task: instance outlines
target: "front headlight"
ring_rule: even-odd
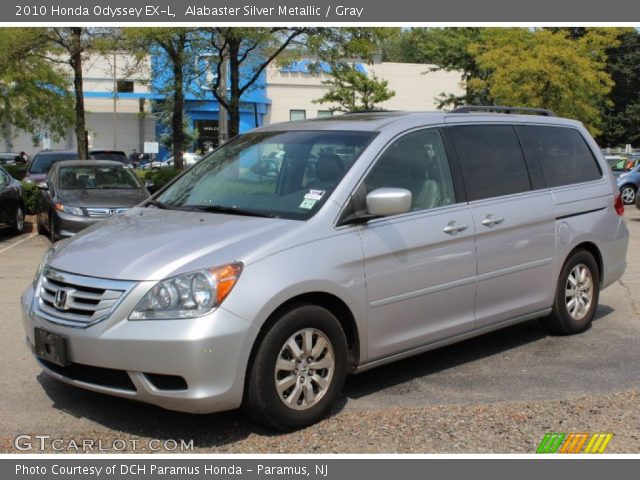
[[[47,264],[55,249],[54,247],[50,247],[45,253],[39,265],[32,283],[34,288],[35,288],[43,271]]]
[[[78,207],[72,206],[64,205],[60,203],[56,203],[55,205],[55,209],[72,215],[80,216],[84,216],[84,213],[82,209]]]
[[[620,181],[624,179],[628,176],[628,173],[624,173],[622,174],[618,177],[618,181]]]
[[[207,314],[220,305],[230,292],[239,278],[243,267],[241,263],[232,263],[223,266],[200,270],[175,276],[157,283],[140,301],[130,316],[129,320],[180,319],[200,317]]]

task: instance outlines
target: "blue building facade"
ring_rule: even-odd
[[[220,106],[209,87],[212,82],[212,74],[207,71],[207,52],[196,52],[192,56],[197,59],[194,70],[201,72],[199,76],[191,75],[192,79],[185,87],[185,116],[190,128],[197,132],[197,139],[194,144],[186,147],[190,151],[206,151],[208,148],[218,146],[218,124],[220,112]],[[255,83],[241,96],[240,121],[240,133],[245,132],[263,125],[270,101],[267,97],[267,80],[266,71],[262,71]],[[152,97],[156,102],[160,102],[169,95],[167,86],[172,84],[172,72],[167,67],[166,57],[163,52],[157,50],[151,52],[151,66],[152,72],[151,85]],[[244,85],[255,72],[256,63],[248,60],[241,65],[240,75],[241,79],[240,86]],[[156,129],[156,138],[161,139],[166,132],[167,127],[158,122]],[[171,155],[171,151],[161,144],[158,159],[164,159]]]

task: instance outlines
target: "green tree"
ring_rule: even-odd
[[[379,104],[393,97],[396,93],[388,89],[388,81],[380,80],[374,75],[370,77],[365,73],[346,63],[337,63],[332,65],[331,78],[321,83],[330,87],[329,91],[313,102],[321,104],[326,103],[333,103],[338,105],[329,107],[331,111],[350,112],[380,110]]]
[[[73,99],[69,92],[69,84],[67,72],[61,67],[48,61],[49,45],[42,41],[45,29],[35,28],[0,28],[0,125],[2,129],[2,135],[9,146],[16,133],[21,130],[31,133],[35,137],[45,131],[56,141],[65,136],[67,130],[73,123]]]
[[[227,111],[229,120],[227,133],[230,138],[238,135],[240,127],[240,112],[242,96],[253,88],[263,72],[273,62],[297,39],[312,30],[304,28],[274,27],[254,27],[250,28],[230,27],[212,27],[203,30],[207,37],[202,50],[210,53],[205,64],[213,75],[210,84],[210,91],[219,103]]]
[[[65,66],[70,69],[74,94],[75,130],[78,155],[80,159],[88,159],[88,138],[85,117],[83,75],[83,63],[85,56],[93,51],[93,42],[100,30],[83,27],[50,27],[42,30],[39,43],[45,46],[47,50],[45,56],[51,63]]]
[[[160,53],[161,63],[154,65],[155,70],[152,75],[162,75],[165,80],[161,93],[166,97],[166,101],[160,101],[156,103],[159,122],[167,128],[167,134],[162,142],[171,147],[176,169],[180,170],[184,168],[182,155],[185,147],[192,137],[184,115],[185,100],[189,87],[195,78],[197,53],[200,46],[200,36],[197,30],[192,28],[170,27],[153,27],[151,28],[124,28],[122,34],[122,38],[118,45],[138,57],[141,62],[146,60],[149,52]]]
[[[486,91],[494,104],[498,104],[551,109],[560,115],[581,120],[593,135],[597,135],[602,129],[601,115],[609,102],[608,95],[614,83],[606,70],[607,49],[618,44],[617,38],[620,32],[615,29],[589,28],[583,36],[576,38],[565,31],[554,32],[543,29],[532,30],[523,28],[489,28],[482,30],[481,41],[470,44],[469,51],[474,57],[480,70],[489,73],[485,78],[471,78],[468,83],[469,89],[475,91]]]
[[[635,28],[623,29],[622,34],[619,38],[620,44],[607,50],[607,71],[611,76],[615,84],[610,95],[611,102],[604,111],[602,133],[598,139],[599,143],[604,146],[613,146],[630,143],[636,145],[640,143],[640,33]]]
[[[477,84],[468,82],[472,79],[486,80],[489,74],[487,70],[478,65],[477,58],[470,50],[471,45],[482,41],[483,28],[460,27],[446,28],[415,28],[404,30],[384,43],[383,57],[386,61],[429,64],[435,66],[430,70],[461,71],[461,83],[465,86],[466,92],[462,95],[454,95],[443,91],[437,99],[440,108],[463,105],[485,105],[492,104],[492,100],[488,91]]]

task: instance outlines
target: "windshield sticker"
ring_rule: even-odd
[[[304,198],[310,200],[316,200],[316,201],[320,200],[325,193],[325,191],[323,190],[316,190],[312,189],[306,194],[305,194]]]
[[[318,200],[317,199],[305,198],[299,206],[299,208],[311,210],[314,207]]]

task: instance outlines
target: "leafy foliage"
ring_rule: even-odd
[[[623,33],[619,38],[620,45],[607,49],[607,71],[611,76],[615,84],[610,95],[611,102],[605,110],[603,118],[603,131],[598,140],[601,145],[612,146],[630,143],[637,146],[640,142],[640,33],[636,29],[625,29]]]
[[[579,119],[596,135],[608,125],[601,121],[602,113],[612,105],[609,96],[614,84],[607,66],[607,52],[619,45],[618,37],[625,29],[579,27],[575,28],[532,29],[526,28],[418,28],[404,31],[385,48],[385,59],[432,64],[437,69],[462,71],[461,81],[466,87],[465,95],[458,96],[444,93],[438,98],[440,108],[465,104],[506,105],[547,108],[561,115]]]
[[[388,89],[388,80],[379,80],[376,76],[369,77],[366,73],[359,71],[351,65],[344,63],[337,63],[332,66],[331,78],[322,82],[331,89],[313,103],[335,103],[339,106],[330,106],[331,111],[350,112],[380,110],[379,104],[393,97],[396,93]]]
[[[2,167],[15,179],[18,180],[22,180],[25,176],[28,168],[28,164],[20,164],[14,163],[16,164],[6,165]]]
[[[36,214],[37,212],[39,201],[40,196],[40,192],[35,183],[31,182],[26,182],[22,181],[21,184],[23,188],[23,197],[25,208],[27,214]]]
[[[43,39],[44,28],[2,28],[0,33],[0,121],[3,136],[9,141],[20,130],[26,131],[34,135],[34,141],[43,132],[48,132],[55,141],[63,137],[73,122],[73,99],[69,91],[70,84],[67,73],[58,65],[51,62],[46,58],[50,47]]]
[[[617,45],[619,32],[615,29],[597,28],[588,29],[583,36],[576,38],[565,31],[533,30],[521,28],[511,28],[503,29],[489,28],[482,31],[481,41],[469,44],[469,51],[474,57],[480,70],[489,73],[485,78],[478,77],[469,79],[468,86],[471,91],[485,91],[494,104],[500,104],[550,109],[559,115],[581,120],[594,136],[601,132],[601,113],[609,103],[608,95],[614,84],[606,69],[606,48]]]
[[[163,187],[179,174],[182,172],[174,168],[161,168],[163,169],[153,171],[147,170],[137,170],[136,173],[141,180],[148,180],[153,182],[153,186],[149,188],[150,192],[154,193]]]

